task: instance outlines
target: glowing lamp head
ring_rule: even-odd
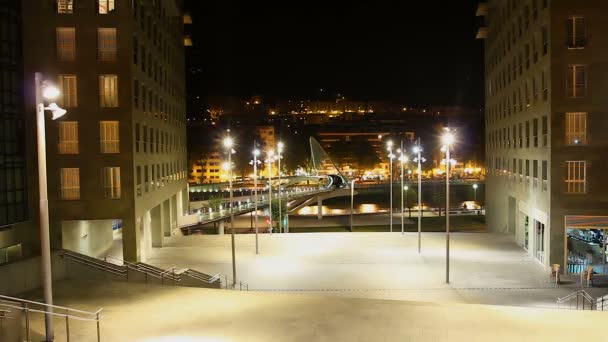
[[[42,91],[42,95],[45,99],[49,100],[53,100],[57,98],[60,94],[60,92],[58,88],[54,86],[49,84],[45,84]]]
[[[259,157],[260,153],[259,149],[254,149],[253,151],[253,155],[257,157],[258,155]]]
[[[222,164],[224,170],[229,170],[230,168],[230,164],[228,162],[224,162],[223,165]]]
[[[409,190],[409,186],[405,185],[407,186],[404,186],[404,190],[407,191]]]
[[[233,139],[230,137],[226,137],[223,141],[223,143],[224,147],[229,148],[231,148],[233,145]]]
[[[416,154],[420,153],[421,152],[421,148],[419,146],[415,146],[413,149],[413,153]]]
[[[473,184],[473,188],[476,189],[478,188],[478,185],[477,184]]]
[[[387,146],[390,150],[392,148],[393,144],[394,143],[390,140],[388,141],[387,142]]]
[[[52,115],[52,120],[55,120],[61,117],[67,113],[66,109],[60,108],[56,103],[52,103],[48,105],[50,106],[43,108],[46,110],[47,110],[51,111]]]
[[[455,140],[454,134],[450,132],[447,132],[442,135],[442,141],[443,145],[449,146],[453,145],[453,144]]]

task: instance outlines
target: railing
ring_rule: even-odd
[[[248,291],[248,284],[245,283],[241,281],[236,280],[236,281],[231,278],[227,277],[226,275],[222,275],[218,274],[217,277],[224,280],[222,283],[222,288],[226,289],[230,289],[237,290],[237,286],[240,291],[246,290],[244,291]]]
[[[559,309],[589,310],[593,310],[596,303],[596,299],[595,299],[584,290],[580,290],[566,296],[562,298],[558,298],[557,303]],[[576,301],[576,303],[573,302]]]
[[[90,322],[96,322],[97,341],[101,342],[100,325],[100,321],[104,316],[101,314],[104,309],[100,309],[94,312],[90,312],[81,310],[54,305],[50,305],[43,303],[5,296],[0,295],[0,307],[6,308],[0,311],[0,319],[7,318],[15,318],[11,316],[6,316],[14,310],[22,311],[25,317],[25,327],[26,341],[31,342],[31,314],[39,314],[43,315],[48,314],[65,320],[66,341],[70,342],[70,320],[74,320]]]
[[[597,298],[595,304],[595,310],[600,311],[608,311],[608,295],[603,295],[605,296],[599,297]]]

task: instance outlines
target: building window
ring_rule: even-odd
[[[58,137],[59,135],[58,149],[60,154],[79,154],[78,126],[78,122],[74,121],[59,121],[58,124],[59,132]]]
[[[117,50],[117,45],[116,28],[98,28],[98,61],[112,61],[116,60]]]
[[[548,118],[547,116],[543,116],[541,119],[542,140],[542,147],[547,147],[548,145]]]
[[[56,9],[58,14],[73,14],[73,0],[56,0]]]
[[[541,74],[541,80],[542,94],[542,98],[544,102],[548,101],[548,97],[549,93],[548,85],[547,74],[545,70],[543,70]]]
[[[586,193],[586,161],[566,161],[567,172],[566,175],[566,193]]]
[[[140,125],[141,124],[137,123],[135,125],[135,152],[139,152],[140,148],[140,140],[141,134],[140,129]]]
[[[146,125],[143,125],[143,145],[142,143],[143,148],[143,152],[147,152],[148,134],[148,130]]]
[[[548,31],[546,27],[543,27],[542,30],[542,51],[543,55],[547,55],[548,53],[549,38],[548,37]]]
[[[79,168],[61,168],[60,173],[61,181],[60,179],[61,189],[61,199],[66,200],[76,200],[80,199],[80,191],[79,172]]]
[[[60,27],[56,29],[56,39],[57,59],[60,61],[73,61],[75,58],[75,28],[71,27]]]
[[[138,58],[139,46],[137,36],[133,36],[132,49],[133,60],[133,64],[137,64],[138,62]]]
[[[527,121],[525,123],[525,132],[526,144],[526,148],[529,148],[530,146],[530,123],[531,122]]]
[[[60,94],[59,103],[64,107],[72,108],[77,107],[78,103],[77,98],[77,75],[58,75],[58,87],[61,89]]]
[[[101,107],[118,107],[118,75],[100,75],[99,78],[100,104]]]
[[[577,49],[584,48],[586,44],[586,33],[585,18],[577,16],[570,16],[567,21],[567,32],[568,40],[567,44],[568,48],[573,49]]]
[[[119,153],[119,121],[100,121],[100,149],[101,153]]]
[[[532,167],[533,186],[534,188],[538,187],[538,160],[533,160]]]
[[[136,79],[134,79],[133,82],[133,99],[134,107],[136,110],[139,106],[139,98],[140,90],[139,81]]]
[[[107,14],[113,12],[115,9],[115,0],[98,0],[98,13],[101,14]]]
[[[104,197],[112,199],[120,199],[121,195],[121,186],[120,171],[120,167],[104,167],[103,171]]]
[[[142,194],[142,183],[141,166],[136,166],[136,192],[137,196],[141,196]]]
[[[572,98],[585,97],[587,88],[586,65],[568,65],[567,80],[567,96]]]
[[[538,123],[538,119],[534,118],[536,119],[533,119],[533,147],[538,147],[538,131],[539,127]]]
[[[587,113],[566,113],[565,121],[566,143],[568,145],[586,145],[587,143],[586,137],[587,127]]]
[[[547,191],[548,189],[548,161],[544,160],[542,162],[542,175],[541,173],[542,179],[542,191]]]
[[[144,188],[145,192],[148,192],[149,190],[149,169],[148,165],[145,165],[144,168]]]

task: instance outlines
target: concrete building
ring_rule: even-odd
[[[113,237],[122,235],[124,258],[133,261],[142,260],[151,247],[162,247],[164,237],[168,236],[188,207],[185,116],[184,55],[183,19],[181,1],[137,0],[130,1],[96,0],[23,0],[23,48],[25,96],[26,127],[34,127],[34,72],[42,73],[45,79],[56,83],[63,92],[57,103],[69,112],[58,121],[47,121],[48,188],[52,247],[60,247],[98,257],[113,244]]]
[[[214,152],[204,158],[200,159],[191,161],[190,173],[188,181],[191,183],[218,183],[226,180],[221,180],[222,172],[222,158],[219,152]]]
[[[591,265],[597,273],[606,273],[606,230],[608,226],[608,181],[605,176],[608,172],[608,165],[605,160],[608,144],[607,128],[608,97],[604,93],[608,86],[608,37],[605,33],[608,28],[608,4],[604,1],[530,0],[490,1],[479,6],[477,15],[484,18],[485,23],[478,33],[478,38],[485,38],[486,88],[487,208],[487,218],[490,229],[511,234],[545,270],[559,263],[563,272],[578,273]]]

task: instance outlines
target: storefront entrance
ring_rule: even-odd
[[[566,216],[566,246],[568,273],[576,274],[585,271],[589,266],[593,267],[594,273],[604,275],[608,274],[607,255],[608,226],[607,222],[603,222],[602,217]]]

